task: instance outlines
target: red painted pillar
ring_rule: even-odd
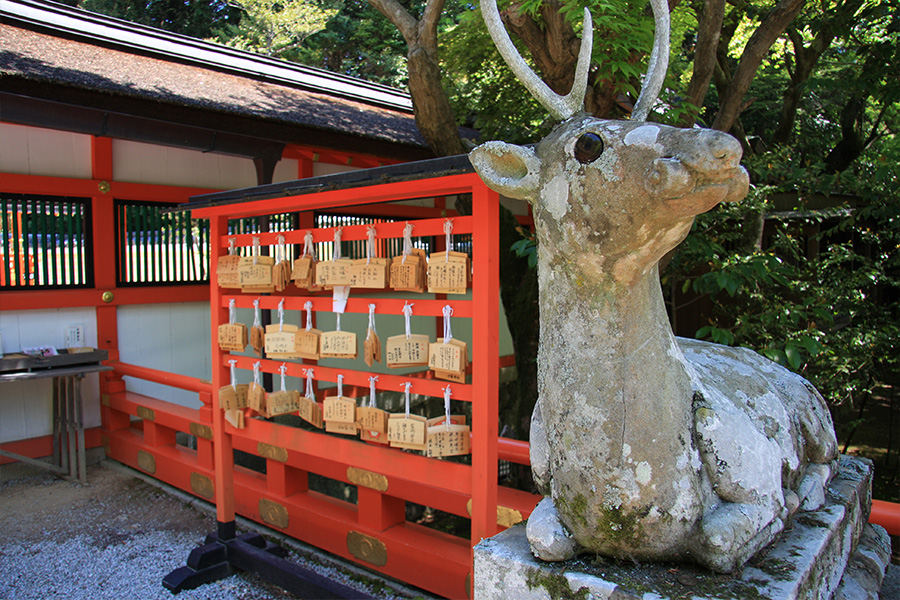
[[[217,337],[212,334],[211,339],[212,373],[212,407],[213,448],[215,471],[215,497],[219,535],[226,539],[234,536],[235,511],[234,504],[234,459],[232,437],[225,430],[226,422],[218,401],[218,390],[230,382],[230,376],[227,368],[223,366],[221,352],[218,346]],[[215,271],[218,260],[224,253],[222,242],[227,235],[228,218],[224,216],[212,216],[210,220],[210,299],[211,331],[216,332],[219,324],[227,322],[228,317],[227,308],[223,308],[223,291],[218,286]]]
[[[498,243],[499,219],[499,195],[481,184],[476,184],[473,190],[473,212],[474,220],[473,243],[473,305],[477,308],[473,320],[473,331],[480,333],[473,337],[473,380],[472,517],[472,545],[498,532],[497,522],[498,400],[499,344],[499,247]]]

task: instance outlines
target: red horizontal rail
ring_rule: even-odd
[[[869,522],[882,526],[891,535],[896,536],[900,536],[900,504],[873,499],[870,513]]]
[[[380,297],[352,297],[348,299],[344,312],[368,314],[370,304],[375,304],[375,315],[399,315],[406,303],[413,305],[413,316],[425,316],[440,317],[445,306],[450,305],[453,310],[453,318],[473,318],[472,301],[467,299],[456,299],[452,297],[445,299],[395,299]],[[258,299],[260,309],[269,310],[277,310],[283,299],[283,310],[301,311],[305,310],[304,306],[307,301],[312,302],[312,310],[316,312],[333,312],[332,296],[291,296],[223,295],[221,307],[228,308],[230,300],[234,299],[236,308],[253,308],[253,301]]]
[[[177,388],[200,393],[210,393],[212,388],[211,382],[197,378],[126,363],[118,361],[108,361],[108,365],[113,367],[115,373],[121,376],[129,376]]]
[[[530,457],[529,442],[500,437],[498,440],[498,459],[524,465],[530,465]]]
[[[229,360],[236,360],[236,368],[252,370],[254,364],[260,360],[260,371],[276,374],[280,365],[286,365],[286,376],[305,378],[307,369],[313,369],[313,376],[316,381],[337,382],[338,375],[344,375],[343,382],[345,386],[356,386],[368,390],[370,372],[308,364],[269,360],[262,360],[257,358],[234,355],[222,355],[223,367],[229,367]],[[443,398],[443,389],[450,384],[453,400],[472,401],[472,384],[455,383],[423,377],[417,373],[398,375],[375,373],[379,378],[376,383],[376,389],[395,391],[401,391],[401,384],[412,381],[411,393]]]
[[[125,305],[182,302],[194,302],[207,301],[209,297],[209,285],[185,285],[179,286],[108,288],[101,287],[90,289],[64,290],[42,290],[3,291],[2,310],[24,310],[102,306],[121,306]],[[102,299],[103,292],[112,291],[113,297],[108,303]]]
[[[403,221],[389,223],[380,223],[373,225],[353,225],[325,228],[318,228],[306,230],[300,229],[284,232],[273,232],[231,235],[221,237],[220,246],[227,249],[233,239],[235,247],[252,247],[254,238],[258,238],[260,245],[276,245],[280,236],[284,237],[285,244],[303,244],[308,231],[313,233],[313,241],[317,243],[334,241],[334,235],[337,230],[341,230],[341,241],[367,240],[369,227],[376,227],[376,239],[395,238],[402,238],[407,224]],[[444,235],[443,227],[445,218],[430,218],[422,220],[410,220],[413,226],[412,237]],[[473,232],[473,216],[458,216],[453,218],[453,234],[468,234]]]

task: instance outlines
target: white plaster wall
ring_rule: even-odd
[[[0,172],[33,175],[78,178],[91,178],[91,136],[48,129],[0,123]]]
[[[136,305],[119,307],[117,314],[120,360],[123,362],[174,373],[206,379],[211,378],[210,335],[210,315],[208,302]],[[199,408],[201,404],[196,393],[142,380],[125,377],[127,390],[192,408]]]
[[[113,176],[116,181],[220,189],[232,189],[256,186],[256,171],[251,159],[197,151],[122,140],[113,140]]]
[[[89,308],[61,309],[20,311],[0,311],[0,334],[3,354],[10,353],[29,347],[48,345],[60,348],[65,347],[65,331],[67,326],[80,325],[84,327],[85,345],[97,347],[95,309]],[[48,435],[52,433],[51,413],[52,409],[51,378],[5,383],[0,383],[0,443]],[[82,394],[84,402],[84,419],[86,428],[100,426],[99,379],[97,374],[89,374],[82,381]]]
[[[299,172],[299,161],[296,159],[281,159],[276,165],[273,175],[273,182],[293,181],[298,179]]]

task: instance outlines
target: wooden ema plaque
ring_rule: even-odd
[[[288,390],[270,393],[266,399],[266,417],[272,417],[278,415],[298,412],[301,408],[301,399],[298,391],[294,390]]]
[[[470,427],[466,425],[466,417],[462,415],[451,415],[449,429],[447,426],[445,417],[438,417],[427,421],[425,456],[432,457],[451,456],[468,454],[470,450]]]
[[[275,290],[273,280],[273,268],[275,264],[274,258],[269,256],[258,256],[254,257],[241,257],[238,266],[238,271],[240,286],[243,292],[248,293],[270,293]]]
[[[249,385],[248,392],[248,407],[260,414],[266,415],[267,410],[266,393],[264,388],[259,384],[254,382]]]
[[[300,403],[299,412],[300,417],[315,427],[321,429],[323,428],[323,418],[322,407],[313,400],[304,396],[299,399]]]
[[[453,337],[445,344],[443,338],[438,338],[436,342],[429,344],[429,358],[428,365],[438,378],[459,382],[465,382],[466,369],[468,364],[466,343]]]
[[[234,427],[240,429],[245,429],[245,416],[243,410],[226,410],[224,413],[224,417],[226,421]]]
[[[238,265],[241,257],[236,255],[226,255],[218,258],[216,270],[217,279],[219,287],[233,289],[238,289],[241,287],[238,272]]]
[[[325,431],[347,435],[356,435],[357,431],[356,414],[357,408],[355,399],[340,396],[326,397],[323,404],[323,418],[325,425]]]
[[[296,358],[300,357],[297,346],[297,335],[299,330],[298,326],[290,324],[280,325],[276,324],[266,326],[265,341],[265,350],[268,358],[279,359]]]
[[[235,386],[228,385],[220,388],[218,396],[219,407],[224,410],[240,410],[248,407],[248,384],[239,384]]]
[[[219,325],[217,334],[218,344],[221,350],[226,352],[230,351],[243,352],[248,342],[248,334],[246,325],[242,323],[227,323]]]
[[[396,291],[406,291],[424,293],[426,286],[426,261],[424,249],[414,248],[411,253],[404,259],[403,255],[395,256],[391,262],[390,275],[390,287]]]
[[[389,337],[386,344],[385,353],[387,366],[393,368],[399,368],[415,366],[423,366],[428,364],[429,340],[428,335],[411,335],[408,339],[405,334]]]
[[[446,252],[431,253],[427,268],[427,285],[429,293],[460,294],[466,294],[471,271],[471,264],[467,254],[456,252],[449,252],[449,260]]]
[[[372,367],[375,362],[381,362],[382,358],[382,352],[381,343],[379,337],[372,329],[368,329],[366,339],[364,340],[363,351],[363,357],[367,366]]]
[[[275,290],[279,292],[284,290],[291,281],[291,277],[292,267],[290,262],[286,260],[283,260],[274,265],[273,270],[273,283]]]
[[[353,260],[350,269],[351,286],[354,288],[369,289],[384,289],[388,287],[390,261],[385,258],[372,258],[371,260],[365,259]]]
[[[320,347],[320,358],[338,358],[353,359],[357,358],[357,336],[354,332],[336,331],[329,331],[321,334]]]
[[[265,333],[262,327],[254,325],[254,326],[250,328],[249,343],[257,355],[261,357],[264,346]]]
[[[356,419],[361,439],[380,444],[388,444],[388,413],[384,410],[372,407],[358,407],[356,410]]]
[[[353,261],[349,259],[340,259],[331,261],[323,261],[318,263],[315,270],[315,282],[317,286],[328,287],[351,285],[351,276],[350,272]]]
[[[306,359],[315,360],[320,359],[320,345],[322,333],[319,329],[312,328],[310,329],[299,329],[296,334],[295,351],[298,357]]]
[[[416,450],[425,450],[426,446],[426,418],[418,415],[411,415],[407,417],[403,414],[390,414],[388,422],[388,439],[391,447],[393,447]]]
[[[290,277],[298,288],[305,288],[311,291],[318,289],[315,282],[316,263],[310,256],[303,256],[294,261]]]

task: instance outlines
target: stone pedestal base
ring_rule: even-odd
[[[826,501],[819,510],[798,513],[780,539],[763,550],[746,565],[741,573],[730,575],[714,574],[700,567],[678,564],[638,564],[588,555],[560,563],[543,563],[532,556],[523,525],[515,526],[475,546],[475,600],[601,599],[620,600],[707,599],[711,600],[752,599],[788,600],[797,599],[838,600],[877,599],[890,555],[890,541],[882,527],[867,525],[871,496],[872,467],[870,461],[842,456],[839,472],[827,489]]]

